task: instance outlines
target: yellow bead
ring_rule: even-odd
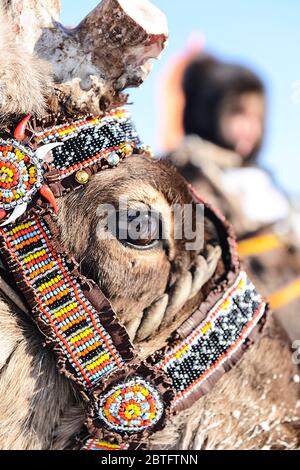
[[[84,170],[81,170],[76,173],[75,178],[78,183],[84,185],[88,183],[90,178],[89,174]]]
[[[133,149],[132,145],[129,144],[129,143],[125,143],[120,146],[119,150],[124,156],[128,156],[132,154],[133,153]]]

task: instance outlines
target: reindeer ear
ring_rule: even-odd
[[[18,40],[18,36],[16,33],[16,28],[9,16],[7,8],[12,2],[0,2],[0,43],[1,47],[0,70],[0,112],[2,116],[13,114],[21,115],[28,114],[42,115],[46,101],[47,87],[50,81],[50,68],[47,63],[39,59],[33,54],[28,51],[25,44]]]

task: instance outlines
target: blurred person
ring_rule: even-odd
[[[168,157],[190,183],[216,207],[222,211],[233,225],[239,239],[239,250],[247,269],[278,314],[280,319],[293,339],[298,339],[300,331],[299,313],[300,303],[300,259],[299,240],[292,224],[293,212],[287,196],[278,186],[269,172],[262,168],[258,157],[264,138],[267,103],[264,84],[256,74],[244,66],[226,63],[210,55],[200,54],[187,64],[183,77],[182,84],[185,101],[182,119],[185,136],[175,150],[169,153]]]

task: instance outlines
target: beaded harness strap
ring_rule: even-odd
[[[53,212],[57,210],[56,198],[87,183],[93,174],[106,168],[117,166],[125,157],[144,151],[130,117],[127,111],[118,109],[102,118],[80,119],[71,124],[60,125],[34,132],[35,152],[29,142],[24,141],[22,129],[29,119],[22,122],[15,133],[15,139],[4,136],[0,142],[0,253],[25,299],[35,321],[56,354],[58,367],[78,388],[86,405],[86,425],[76,446],[90,450],[105,450],[139,448],[149,435],[164,427],[170,414],[185,409],[207,392],[220,376],[234,365],[261,330],[265,319],[266,305],[244,272],[239,271],[235,245],[222,216],[205,204],[206,215],[219,227],[229,255],[226,261],[230,273],[222,286],[218,288],[180,328],[168,347],[140,363],[125,329],[119,322],[110,304],[96,285],[82,276],[61,243]],[[204,202],[193,193],[196,204]],[[47,157],[52,149],[52,159]]]

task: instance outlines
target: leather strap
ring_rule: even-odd
[[[0,249],[18,286],[25,297],[34,319],[46,339],[46,343],[51,344],[57,357],[59,369],[77,385],[87,405],[87,419],[89,431],[103,440],[108,435],[119,440],[122,433],[122,442],[130,441],[143,430],[143,439],[149,431],[153,432],[162,427],[173,397],[170,382],[163,372],[136,361],[133,349],[126,331],[119,323],[109,303],[97,286],[80,275],[74,262],[64,251],[60,244],[51,215],[47,210],[41,210],[38,215],[34,210],[12,226],[1,228],[0,233]],[[111,400],[121,394],[132,394],[132,403],[142,395],[142,403],[145,408],[145,413],[135,419],[131,418],[130,412],[118,416],[119,424],[112,414],[107,414]]]
[[[55,197],[62,197],[65,193],[82,187],[82,183],[78,182],[76,175],[81,171],[86,172],[88,178],[102,170],[116,166],[126,157],[132,155],[133,151],[137,152],[143,148],[130,115],[125,109],[118,109],[101,118],[79,119],[75,122],[55,125],[34,135],[34,146],[47,145],[55,142],[64,144],[52,150],[53,160],[47,164],[47,170],[45,176],[45,181],[51,189]]]

